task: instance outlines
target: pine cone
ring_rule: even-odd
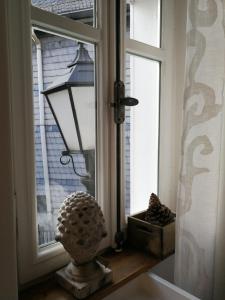
[[[155,225],[163,226],[170,223],[174,220],[175,216],[175,214],[171,212],[171,210],[160,202],[158,196],[153,193],[150,195],[149,206],[146,212],[145,221]]]

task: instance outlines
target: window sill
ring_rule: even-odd
[[[108,263],[113,272],[113,283],[110,284],[93,294],[87,299],[93,300],[102,299],[132,279],[156,265],[160,260],[153,257],[143,252],[129,248],[120,253],[111,252],[107,253],[102,256],[104,260]],[[25,291],[21,292],[19,299],[22,300],[63,300],[73,300],[74,297],[58,285],[56,281],[52,278],[45,282],[32,287]]]

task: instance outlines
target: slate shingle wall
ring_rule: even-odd
[[[56,14],[67,14],[72,12],[84,10],[89,9],[93,9],[94,1],[95,0],[32,0],[32,5],[36,6],[50,12],[52,12]]]
[[[126,115],[124,126],[124,145],[125,157],[124,161],[125,165],[125,214],[128,215],[130,214],[130,110],[133,109],[128,106],[125,111],[125,117]],[[130,55],[126,55],[125,68],[126,66],[125,75],[125,92],[126,96],[131,96],[130,93]]]

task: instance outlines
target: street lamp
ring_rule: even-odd
[[[82,177],[81,181],[86,187],[88,192],[93,195],[95,194],[95,119],[95,106],[94,69],[94,63],[83,43],[79,42],[79,46],[75,60],[68,66],[69,70],[67,74],[54,81],[52,85],[42,92],[45,96],[60,132],[65,145],[66,150],[62,152],[60,162],[65,165],[72,161],[74,171],[78,176]],[[87,173],[86,175],[78,173],[75,167],[72,154],[76,154],[79,153],[83,154]],[[65,156],[69,159],[64,160]]]

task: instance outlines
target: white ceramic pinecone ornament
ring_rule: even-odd
[[[105,227],[105,221],[101,210],[94,198],[90,194],[83,192],[77,192],[68,196],[64,201],[59,211],[58,224],[57,228],[59,233],[57,234],[56,239],[57,241],[61,242],[65,249],[70,255],[76,265],[84,264],[93,260],[96,255],[99,245],[102,239],[107,235]]]

